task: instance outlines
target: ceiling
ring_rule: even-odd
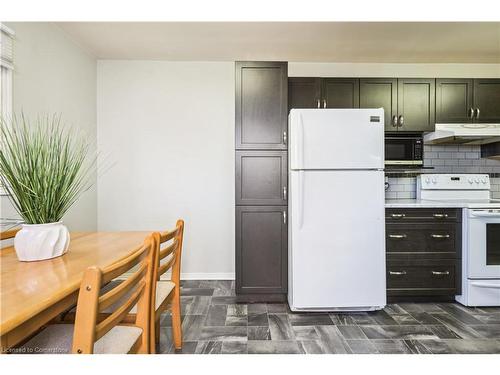
[[[274,60],[318,62],[368,62],[399,63],[500,63],[500,23],[472,22],[440,22],[436,23],[414,22],[266,22],[185,22],[138,22],[62,22],[57,24],[74,40],[99,59],[132,59],[196,61]]]

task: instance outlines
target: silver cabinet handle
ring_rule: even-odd
[[[445,239],[450,238],[450,235],[448,234],[443,235],[437,234],[431,234],[431,237],[435,239]]]
[[[433,275],[448,275],[451,273],[448,271],[431,271]]]
[[[286,146],[287,142],[287,133],[285,130],[283,133],[283,142]]]
[[[404,124],[404,117],[405,116],[401,115],[399,117],[399,127],[402,127]]]
[[[286,211],[283,211],[283,224],[286,224],[287,222],[287,215]]]
[[[448,218],[448,214],[433,214],[433,217],[436,219],[444,219]]]
[[[398,118],[395,114],[392,118],[392,125],[393,127],[397,127],[398,123]]]
[[[392,275],[406,275],[406,271],[389,271],[389,274]]]
[[[323,99],[323,108],[327,108],[327,103],[326,99]]]
[[[390,233],[389,238],[396,239],[403,239],[407,238],[407,235],[405,234],[391,234]]]
[[[474,117],[474,108],[471,107],[469,110],[469,118],[473,119]]]
[[[405,214],[391,214],[391,217],[396,219],[400,219],[405,217]]]
[[[285,185],[283,188],[283,200],[286,201],[287,199],[287,188]]]
[[[477,120],[480,116],[480,109],[478,108],[476,108],[476,112],[475,117]]]
[[[317,108],[319,109],[321,105],[320,103],[320,99],[317,99]]]

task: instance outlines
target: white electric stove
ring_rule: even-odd
[[[456,300],[466,306],[500,306],[500,200],[491,199],[491,188],[489,176],[484,174],[422,174],[417,180],[417,198],[424,200],[441,201],[449,203],[454,202],[463,209],[462,252],[462,294],[456,296]]]

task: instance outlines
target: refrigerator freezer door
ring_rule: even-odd
[[[290,169],[294,170],[309,169],[384,169],[384,109],[291,109],[289,117],[290,151]]]
[[[291,198],[289,202],[289,304],[294,311],[307,310],[314,311],[342,309],[350,310],[382,308],[386,303],[385,246],[384,177],[383,171],[290,171]]]

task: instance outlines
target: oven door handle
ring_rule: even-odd
[[[471,212],[471,216],[478,217],[487,217],[496,218],[500,218],[500,211],[490,212],[472,211]]]
[[[482,288],[489,288],[500,289],[500,284],[487,283],[479,282],[471,282],[471,284],[469,285]]]

